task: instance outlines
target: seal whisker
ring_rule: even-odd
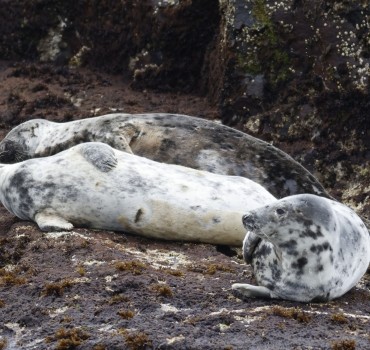
[[[20,162],[24,160],[25,160],[26,156],[25,158],[25,154],[22,154],[17,152],[15,156],[15,157],[16,162]]]
[[[258,235],[263,239],[267,239],[265,240],[270,241],[270,239],[269,235],[268,235],[261,229],[259,229]]]

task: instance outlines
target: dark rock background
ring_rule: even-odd
[[[50,1],[46,0],[28,1],[2,1],[0,11],[0,57],[9,60],[34,60],[78,67],[85,66],[120,75],[135,89],[168,92],[191,92],[207,97],[210,104],[216,108],[222,121],[270,142],[286,151],[314,173],[337,198],[350,204],[366,217],[369,212],[369,167],[370,151],[369,118],[370,36],[369,27],[370,1],[270,1],[264,0],[100,1],[82,0]]]
[[[0,136],[27,119],[39,117],[57,121],[65,121],[117,111],[129,113],[148,112],[181,113],[219,120],[270,142],[286,151],[318,177],[333,196],[349,205],[366,218],[370,216],[370,141],[369,120],[370,1],[354,1],[176,0],[169,1],[17,0],[0,0]],[[22,223],[0,208],[0,349],[143,349],[148,348],[177,349],[365,349],[369,347],[369,286],[368,275],[350,293],[334,302],[308,305],[286,302],[251,300],[245,304],[230,294],[230,284],[237,281],[253,282],[250,269],[234,250],[204,245],[155,242],[117,233],[79,230],[70,235],[52,236],[43,234],[32,224]],[[131,262],[130,268],[124,269],[122,262]]]

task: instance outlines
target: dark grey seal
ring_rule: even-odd
[[[329,197],[318,180],[303,167],[284,152],[265,142],[239,131],[217,123],[185,115],[163,114],[112,114],[97,117],[64,123],[57,123],[39,119],[28,121],[12,129],[0,144],[0,162],[11,163],[27,159],[52,155],[69,148],[80,143],[94,141],[107,143],[114,148],[161,162],[180,165],[224,175],[234,175],[248,178],[260,184],[276,197],[280,198],[299,193],[310,193],[322,196]]]

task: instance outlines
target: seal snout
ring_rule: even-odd
[[[246,214],[242,217],[242,221],[244,226],[247,230],[251,231],[255,230],[259,228],[258,224],[256,222],[256,215],[252,213],[248,213],[250,214]]]
[[[4,163],[11,163],[23,161],[25,158],[26,160],[26,154],[24,150],[20,144],[14,141],[5,139],[0,143],[0,161]]]
[[[0,145],[0,158],[1,162],[9,163],[15,160],[15,147],[13,146],[14,142],[9,140],[3,140]]]

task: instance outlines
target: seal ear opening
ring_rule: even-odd
[[[90,143],[85,143],[80,146],[80,150],[85,159],[93,165],[98,169],[103,172],[108,172],[112,170],[117,164],[117,159],[115,154],[113,148],[112,148],[106,144],[97,142],[92,142]]]

